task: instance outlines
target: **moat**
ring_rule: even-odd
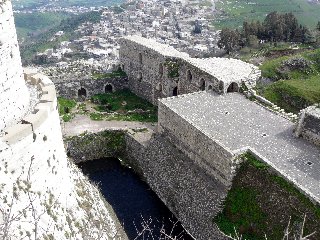
[[[161,237],[160,230],[163,228],[166,234],[177,237],[177,239],[184,239],[186,240],[193,239],[183,228],[181,224],[159,198],[141,178],[131,169],[125,166],[123,166],[119,160],[114,158],[103,158],[79,164],[79,166],[85,174],[89,176],[90,180],[99,183],[99,187],[107,202],[109,202],[123,226],[126,233],[129,239],[165,239],[163,234]],[[143,229],[142,225],[144,220],[149,223],[152,230],[152,237],[150,231],[145,231],[143,235],[138,236],[137,230],[140,231]]]

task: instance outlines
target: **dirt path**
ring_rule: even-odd
[[[141,129],[148,129],[149,132],[153,132],[156,128],[156,123],[147,123],[128,121],[95,121],[91,120],[88,116],[84,115],[77,115],[69,122],[61,122],[62,132],[64,136],[73,136],[78,135],[86,131],[92,133],[99,132],[105,130],[120,130]]]

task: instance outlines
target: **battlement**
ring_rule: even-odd
[[[40,127],[42,123],[44,123],[49,116],[52,111],[57,109],[56,93],[55,88],[53,84],[48,77],[41,74],[25,71],[24,76],[26,82],[36,85],[40,92],[41,97],[39,103],[35,107],[32,113],[22,118],[19,123],[10,127],[4,129],[4,135],[2,139],[5,142],[12,144],[17,142],[31,134]]]

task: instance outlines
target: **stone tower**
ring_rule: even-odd
[[[15,28],[13,16],[11,9],[11,2],[5,0],[0,3],[0,74],[0,103],[1,107],[0,116],[0,129],[2,130],[6,127],[11,125],[18,121],[27,112],[29,105],[29,93],[23,77],[23,73]]]
[[[23,73],[19,53],[11,3],[9,0],[0,0],[0,137],[0,239],[116,239],[122,239],[118,234],[115,224],[115,218],[110,213],[96,188],[92,186],[73,163],[68,160],[65,152],[60,124],[55,87],[48,77],[28,70]]]

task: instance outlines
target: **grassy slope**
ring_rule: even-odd
[[[222,0],[217,3],[216,6],[217,9],[224,12],[212,23],[219,28],[226,27],[241,27],[244,20],[250,21],[251,20],[263,20],[267,14],[273,11],[283,12],[293,12],[294,14],[302,24],[306,25],[312,28],[314,28],[319,20],[320,10],[320,4],[316,5],[307,3],[307,0],[267,0],[269,1],[261,0],[244,0],[234,1]]]
[[[262,71],[262,76],[274,79],[281,79],[285,78],[288,80],[280,80],[266,87],[261,93],[268,99],[288,111],[293,112],[297,112],[307,106],[320,102],[320,49],[312,51],[306,51],[298,55],[281,57],[264,62],[260,68]],[[292,71],[286,74],[286,77],[278,70],[284,60],[296,57],[303,57],[313,62],[311,68],[312,72],[308,74],[298,71]]]
[[[19,39],[27,37],[28,33],[31,34],[38,34],[44,31],[57,26],[61,23],[62,20],[68,18],[66,17],[70,17],[70,15],[66,13],[56,13],[47,12],[43,13],[19,13],[14,15],[15,19],[15,22]]]
[[[288,224],[290,217],[291,219],[290,231],[295,230],[293,226],[299,226],[303,220],[304,214],[308,215],[305,228],[305,235],[309,234],[314,231],[318,231],[315,235],[309,239],[320,239],[320,207],[315,205],[292,185],[269,170],[269,166],[256,160],[252,155],[247,154],[247,161],[243,164],[234,180],[232,187],[228,194],[223,211],[214,219],[221,230],[229,235],[234,233],[234,228],[243,235],[244,238],[250,240],[264,240],[264,233],[270,239],[282,239],[284,231]],[[293,239],[292,235],[289,239]]]

